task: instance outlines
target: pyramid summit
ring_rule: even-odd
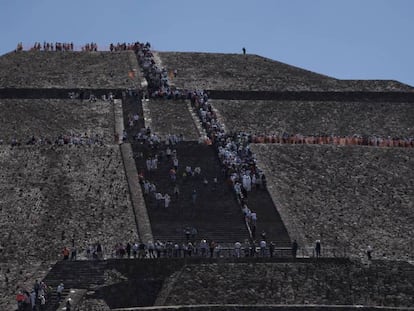
[[[101,51],[92,44],[78,52],[69,45],[13,51],[0,57],[0,116],[1,210],[0,266],[2,274],[0,305],[3,310],[24,310],[30,300],[15,301],[34,291],[33,302],[40,308],[42,301],[35,296],[45,296],[44,310],[61,310],[68,302],[79,310],[139,310],[148,306],[158,310],[277,310],[409,308],[414,304],[412,225],[414,190],[414,94],[412,86],[390,80],[340,80],[256,55],[189,52],[169,52],[153,51],[149,42],[111,45],[110,51]],[[34,286],[36,280],[43,281],[48,287]]]
[[[174,79],[174,83],[178,88],[191,89],[255,91],[412,91],[414,87],[392,80],[341,80],[319,74],[257,55],[187,52],[154,52],[156,59],[161,60],[164,66],[181,73]],[[135,59],[131,56],[132,50],[115,49],[111,52],[107,51],[39,51],[35,50],[14,52],[3,55],[0,59],[1,74],[0,79],[2,88],[110,88],[131,87],[131,81],[123,80],[126,72],[134,69],[139,72],[138,64]],[[85,80],[78,81],[81,77]],[[28,79],[28,75],[34,78]],[[93,78],[94,82],[88,80]]]

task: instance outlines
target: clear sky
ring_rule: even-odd
[[[393,79],[414,86],[414,0],[409,0],[0,0],[0,55],[13,50],[20,40],[27,47],[36,41],[71,42],[78,46],[92,41],[103,47],[112,42],[150,42],[155,50],[166,51],[183,51],[241,53],[242,47],[246,48],[248,53],[252,53],[341,79]]]

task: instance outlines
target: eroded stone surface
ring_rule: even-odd
[[[360,305],[412,306],[414,285],[412,277],[412,268],[408,264],[393,262],[383,262],[367,267],[357,263],[283,263],[279,264],[271,263],[259,263],[251,264],[245,263],[188,265],[183,269],[167,299],[165,305],[179,305],[220,303],[225,304],[319,304]]]
[[[138,63],[132,51],[112,52],[57,52],[35,51],[29,51],[27,52],[9,53],[0,57],[0,84],[2,88],[84,88],[88,89],[111,88],[118,88],[123,89],[138,86],[142,78],[138,67]],[[133,78],[130,77],[129,72],[134,72]]]
[[[306,70],[256,55],[252,55],[209,53],[179,52],[157,52],[168,71],[178,70],[178,76],[171,79],[173,84],[178,87],[191,90],[196,89],[216,90],[283,91],[377,91],[413,90],[411,87],[395,81],[383,80],[340,80]]]
[[[410,103],[387,103],[365,102],[320,102],[298,101],[269,101],[211,100],[212,105],[218,110],[229,131],[241,131],[256,134],[270,133],[281,134],[285,132],[290,134],[351,136],[355,134],[371,136],[376,135],[384,137],[414,137],[414,105]]]
[[[103,299],[88,299],[86,298],[82,300],[80,305],[78,307],[77,305],[77,310],[82,311],[109,311],[110,309]]]
[[[137,238],[135,221],[130,201],[128,187],[118,146],[44,147],[36,146],[13,148],[3,146],[0,150],[0,164],[2,168],[0,190],[2,198],[1,205],[1,245],[4,249],[0,255],[2,261],[18,260],[21,256],[35,260],[51,260],[59,258],[63,246],[69,246],[73,236],[77,247],[82,249],[91,243],[100,242],[110,252],[114,244]]]
[[[108,101],[100,101],[93,102],[76,100],[48,99],[0,99],[0,122],[1,126],[0,139],[4,139],[4,143],[9,143],[13,137],[25,144],[33,135],[38,139],[40,137],[46,137],[50,139],[56,139],[60,135],[79,134],[83,135],[86,133],[90,137],[94,137],[98,134],[103,143],[113,143],[114,139],[114,121],[112,104]]]
[[[257,144],[250,146],[257,157],[259,167],[263,168],[268,178],[269,191],[278,203],[279,211],[287,222],[288,231],[296,231],[304,237],[306,244],[312,246],[316,239],[321,239],[324,245],[347,250],[349,255],[364,257],[367,246],[372,245],[375,258],[414,259],[414,252],[411,241],[414,234],[412,223],[414,215],[413,205],[414,199],[414,154],[412,149],[349,146],[339,147],[323,145],[269,145]]]

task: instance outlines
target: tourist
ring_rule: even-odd
[[[96,249],[97,259],[103,259],[103,249],[101,244],[99,243],[97,243]]]
[[[269,253],[270,257],[273,257],[275,248],[275,245],[272,240],[269,244]]]
[[[214,240],[212,240],[211,242],[210,240],[209,247],[210,253],[210,257],[213,258],[215,249],[216,248],[216,244]]]
[[[155,245],[151,239],[150,241],[148,241],[147,245],[149,258],[156,258],[155,254],[154,250],[155,252]]]
[[[170,196],[169,196],[167,192],[164,196],[164,207],[167,209],[169,207],[171,200]]]
[[[373,249],[372,249],[371,245],[368,245],[366,251],[367,257],[370,262],[372,259],[372,253]]]
[[[192,203],[194,207],[196,205],[197,197],[197,190],[195,189],[193,189],[192,194]]]
[[[206,257],[208,246],[207,241],[206,239],[202,239],[199,246],[201,252],[201,256],[204,257]]]
[[[74,247],[72,247],[71,252],[71,258],[69,259],[73,260],[76,260],[77,258],[77,249]]]
[[[137,258],[138,251],[139,247],[138,243],[134,243],[133,247],[132,245],[133,258]]]
[[[240,258],[241,256],[241,246],[242,246],[240,242],[238,240],[234,245],[235,256],[236,258]]]
[[[30,293],[30,304],[32,308],[32,310],[36,310],[36,305],[37,299],[35,290],[33,289]]]
[[[146,256],[146,246],[144,242],[143,244],[142,240],[139,244],[139,247],[138,258],[145,258]]]
[[[318,238],[318,240],[316,240],[315,244],[315,248],[316,256],[318,259],[321,255],[321,242]]]
[[[40,295],[39,299],[40,305],[40,311],[44,311],[46,308],[46,299],[44,295]]]
[[[291,251],[292,249],[292,257],[294,258],[298,257],[297,256],[298,247],[299,247],[297,242],[295,239],[292,244]]]
[[[62,293],[64,289],[64,285],[62,281],[58,286],[57,289],[57,294],[59,303],[60,302],[62,298]]]
[[[180,191],[178,186],[176,183],[174,186],[174,191],[173,189],[174,195],[176,200],[178,200]]]
[[[39,295],[40,285],[38,280],[36,280],[34,285],[33,288],[35,292],[35,295],[36,299],[37,299]]]
[[[63,257],[63,260],[68,260],[69,258],[69,253],[70,255],[69,249],[65,246],[63,249],[62,253]]]
[[[132,248],[130,243],[128,242],[126,246],[126,248],[127,258],[129,259],[131,255],[131,250]]]
[[[260,253],[261,257],[265,257],[266,253],[266,245],[267,247],[266,241],[262,239],[259,243],[260,249]]]

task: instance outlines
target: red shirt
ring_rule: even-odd
[[[20,294],[17,294],[16,299],[17,302],[23,302],[25,299],[24,295],[22,293],[18,293]]]

